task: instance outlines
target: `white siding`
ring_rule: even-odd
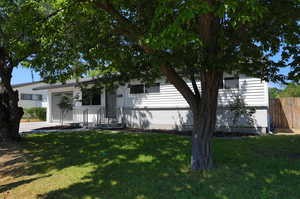
[[[45,83],[35,83],[37,84],[33,84],[17,87],[13,90],[18,90],[19,94],[19,106],[20,106],[24,108],[39,107],[43,107],[47,108],[48,104],[47,94],[48,96],[48,94],[46,90],[33,90],[34,88],[39,87],[45,85]],[[21,94],[39,94],[43,96],[42,99],[42,101],[28,100],[21,100]]]
[[[122,86],[117,89],[117,109],[123,109],[125,117],[123,118],[128,126],[140,128],[163,129],[183,129],[192,124],[192,116],[187,103],[180,93],[176,89],[175,87],[164,80],[156,82],[160,83],[160,93],[134,94],[130,94],[129,84]],[[241,75],[239,79],[239,89],[220,89],[218,103],[219,103],[218,120],[217,125],[221,128],[248,128],[250,127],[255,129],[260,128],[266,128],[267,126],[268,92],[267,83],[257,78],[252,78]],[[237,94],[242,96],[247,106],[251,106],[256,108],[256,111],[254,115],[254,124],[249,126],[242,120],[235,124],[232,123],[232,114],[228,109],[223,111],[221,107],[228,105],[228,103],[234,99],[233,96],[237,95]],[[82,106],[80,101],[76,102],[73,111],[73,118],[74,122],[78,122],[83,121],[82,114],[83,110],[88,110],[89,113],[88,118],[89,122],[95,122],[97,119],[97,112],[100,107],[105,107],[105,92],[102,92],[101,99],[101,106]],[[61,88],[59,89],[52,89],[49,93],[54,92],[71,90],[74,91],[74,96],[78,95],[81,100],[81,92],[79,88]],[[139,84],[139,81],[132,81],[130,84]],[[198,83],[198,87],[200,88],[200,83]],[[190,82],[188,85],[192,87]]]
[[[157,109],[153,110],[154,109],[148,109],[134,110],[135,109],[126,111],[126,122],[129,127],[137,128],[154,129],[174,129],[183,130],[186,128],[190,128],[192,124],[192,115],[191,111],[187,110],[177,109],[162,110]],[[242,128],[267,128],[268,125],[267,120],[267,109],[259,109],[254,113],[253,118],[254,120],[253,124],[248,124],[247,121],[239,121],[234,125],[232,118],[232,113],[228,110],[223,111],[218,111],[217,118],[217,129]]]
[[[180,93],[178,92],[174,86],[162,80],[160,81],[160,93],[138,94],[129,94],[130,90],[128,86],[123,87],[119,89],[119,93],[123,93],[123,104],[118,106],[127,108],[126,119],[127,124],[132,127],[142,128],[163,129],[183,129],[192,124],[192,115],[188,108],[189,107],[187,103]],[[239,89],[220,89],[219,94],[218,103],[220,107],[226,106],[238,95],[242,97],[247,106],[256,108],[256,111],[253,116],[254,123],[250,125],[247,123],[246,119],[238,121],[236,124],[233,124],[232,111],[219,109],[217,118],[218,118],[217,124],[221,129],[238,128],[250,128],[254,129],[261,128],[266,128],[268,125],[267,119],[268,99],[268,92],[267,83],[257,78],[252,78],[241,75],[239,78]],[[138,82],[133,82],[130,84],[138,84]],[[200,83],[198,82],[198,86],[200,90]],[[192,87],[191,83],[187,84]]]
[[[161,83],[160,88],[160,93],[138,94],[129,94],[129,87],[122,87],[124,98],[124,107],[132,107],[139,108],[146,107],[150,108],[169,107],[188,107],[187,103],[180,93],[178,92],[174,86],[164,81],[158,81]],[[219,105],[226,105],[233,100],[233,96],[237,94],[241,95],[244,99],[246,104],[249,106],[268,106],[268,97],[265,92],[266,82],[262,81],[257,78],[251,78],[240,75],[239,82],[240,89],[220,89],[219,93],[219,97],[218,101]],[[200,88],[200,83],[198,83],[198,87]],[[188,85],[192,87],[190,82]]]
[[[105,94],[104,90],[102,91],[101,96],[101,105],[82,105],[82,93],[80,88],[74,88],[74,98],[78,98],[75,102],[73,109],[73,118],[74,122],[76,122],[80,123],[84,121],[83,114],[84,111],[87,111],[88,115],[88,118],[85,118],[89,121],[87,122],[96,123],[97,121],[97,115],[98,111],[100,108],[105,106]]]

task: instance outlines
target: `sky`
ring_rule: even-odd
[[[14,69],[13,74],[12,80],[12,84],[16,84],[23,83],[32,82],[32,79],[31,70],[20,66],[19,67]],[[35,81],[39,81],[41,79],[39,75],[37,73],[33,73],[33,80]]]

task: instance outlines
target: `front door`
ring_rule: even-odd
[[[116,118],[116,91],[114,90],[107,91],[106,89],[106,117],[109,118]]]

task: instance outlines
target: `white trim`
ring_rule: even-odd
[[[264,82],[265,92],[264,94],[266,99],[265,98],[266,102],[265,100],[267,107],[269,107],[269,91],[268,84],[265,80]]]
[[[47,99],[48,104],[47,109],[47,122],[50,123],[52,122],[52,94],[49,90],[48,92]]]

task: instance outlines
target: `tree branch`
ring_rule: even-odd
[[[8,38],[7,33],[6,35],[0,26],[0,36],[1,36],[3,40],[8,40]]]
[[[199,98],[200,97],[200,93],[196,82],[194,74],[191,74],[191,80],[194,92],[196,97]]]
[[[142,39],[142,31],[140,31],[138,27],[135,25],[128,19],[122,15],[119,11],[115,9],[111,3],[110,4],[109,0],[105,0],[105,3],[102,3],[98,1],[95,2],[95,6],[105,11],[118,20],[118,22],[123,24],[123,25],[127,26],[127,31],[126,29],[127,34],[126,34],[130,39],[138,41],[141,37]],[[123,30],[124,32],[124,29]]]
[[[119,22],[123,24],[127,27],[125,31],[124,28],[118,28],[118,30],[123,32],[122,33],[124,34],[131,39],[136,41],[137,43],[143,36],[142,31],[140,31],[138,27],[135,25],[129,20],[122,15],[121,16],[120,12],[115,9],[109,1],[110,0],[105,0],[105,3],[95,2],[95,6],[103,10],[108,13],[112,16],[116,18]],[[194,103],[195,105],[195,96],[193,92],[186,83],[178,74],[173,68],[166,65],[162,65],[160,68],[161,72],[164,73],[167,78],[167,80],[173,84],[180,93],[181,93],[191,107]],[[147,53],[155,53],[155,50],[144,44],[139,43],[139,46]]]
[[[65,8],[63,8],[65,7],[61,8],[57,10],[54,11],[50,14],[44,18],[43,19],[42,21],[43,23],[47,21],[52,17],[56,16],[59,12],[63,11]]]
[[[174,69],[168,66],[164,65],[160,67],[161,72],[163,72],[166,76],[168,81],[174,85],[175,87],[182,95],[186,100],[191,107],[195,104],[195,96],[194,94],[190,88],[186,83],[178,74]]]

